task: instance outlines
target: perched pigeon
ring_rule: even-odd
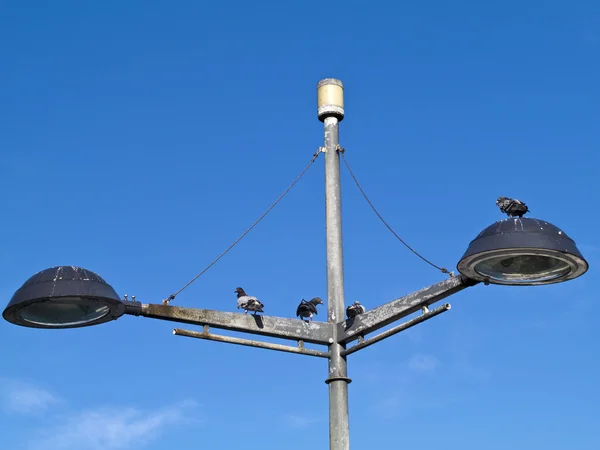
[[[365,307],[361,305],[358,301],[354,301],[353,305],[348,306],[346,310],[346,314],[348,318],[351,318],[363,313],[367,312],[366,311]]]
[[[247,314],[249,310],[254,312],[254,316],[258,312],[264,312],[262,308],[265,306],[254,296],[248,296],[242,288],[238,287],[235,291],[237,294],[237,309],[243,308]]]
[[[317,305],[323,304],[322,298],[316,297],[308,301],[302,299],[302,300],[297,309],[296,315],[300,317],[302,321],[309,322],[302,318],[307,317],[312,320],[313,314],[318,314],[317,309]]]
[[[498,197],[496,204],[500,209],[504,213],[511,217],[517,217],[521,218],[525,214],[530,211],[525,203],[519,200],[506,197]]]

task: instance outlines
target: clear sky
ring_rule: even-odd
[[[322,125],[316,118],[316,82],[330,76],[345,82],[346,117],[341,126],[341,142],[352,168],[379,210],[401,236],[436,263],[453,269],[470,241],[484,227],[502,218],[494,203],[500,194],[526,200],[532,216],[553,222],[574,238],[592,267],[584,277],[560,285],[526,288],[478,286],[451,297],[452,311],[349,357],[351,434],[352,449],[589,450],[600,448],[599,339],[600,322],[594,310],[600,254],[598,184],[600,173],[600,2],[568,1],[268,2],[132,1],[4,2],[0,14],[0,189],[2,201],[2,250],[0,254],[0,293],[4,303],[31,274],[54,265],[76,265],[98,272],[119,292],[155,304],[185,283],[237,238],[294,179],[323,141]],[[102,326],[62,331],[36,330],[0,323],[0,447],[4,450],[326,449],[328,444],[326,365],[324,360],[172,336],[174,324],[130,316]],[[174,301],[173,305],[235,311],[235,287],[241,286],[264,302],[266,314],[293,317],[300,298],[326,297],[323,158],[319,158],[299,184],[247,238]],[[446,278],[404,249],[377,219],[343,169],[344,229],[347,303],[359,299],[368,309]]]

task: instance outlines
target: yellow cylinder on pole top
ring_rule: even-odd
[[[343,84],[340,80],[332,78],[327,78],[320,81],[317,86],[318,119],[323,122],[328,117],[337,117],[340,122],[344,118],[344,91]]]

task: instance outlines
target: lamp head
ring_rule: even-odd
[[[576,246],[575,242],[562,230],[546,221],[530,218],[509,218],[497,222],[484,229],[470,244],[457,266],[458,271],[469,278],[487,283],[507,285],[541,285],[561,282],[576,278],[584,274],[588,269],[588,264]]]
[[[27,280],[15,293],[3,313],[3,317],[8,321],[17,325],[38,328],[71,328],[95,325],[116,319],[125,313],[125,306],[113,288],[97,274],[88,270],[72,266],[58,266],[40,271]]]

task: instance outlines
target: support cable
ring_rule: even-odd
[[[232,249],[265,217],[285,196],[296,184],[310,168],[321,152],[320,148],[312,157],[312,158],[308,164],[300,174],[291,184],[277,199],[250,227],[224,251],[214,260],[193,278],[181,288],[163,300],[163,304],[168,305],[171,300],[175,299],[175,297],[188,287],[213,266]]]
[[[415,250],[399,236],[385,220],[377,210],[364,191],[350,167],[350,166],[345,157],[344,153],[344,149],[339,148],[339,152],[344,162],[347,169],[356,185],[371,208],[381,221],[396,238],[413,253],[424,261],[428,264],[445,274],[449,274],[450,278],[454,276],[454,273],[449,271],[445,268],[439,266],[433,263],[424,257]]]

